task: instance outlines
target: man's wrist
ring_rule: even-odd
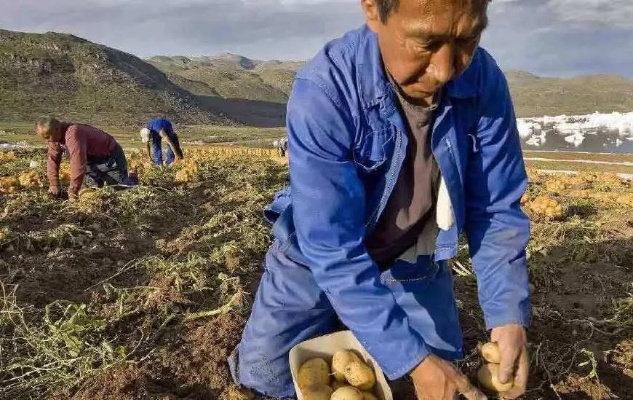
[[[430,357],[435,356],[431,353],[426,353],[423,357],[415,366],[409,373],[408,375],[412,377],[415,375],[416,371],[418,371],[419,368],[423,367],[423,364],[428,361]]]

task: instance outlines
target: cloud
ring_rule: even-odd
[[[206,55],[226,51],[264,58],[285,58],[304,59],[310,57],[328,40],[362,23],[362,15],[357,2],[342,1],[260,0],[114,0],[92,0],[85,2],[74,0],[59,0],[55,3],[30,0],[0,0],[0,8],[4,11],[0,17],[0,25],[9,29],[41,32],[51,30],[71,33],[143,56],[168,54]]]
[[[594,73],[614,73],[633,77],[633,52],[627,51],[633,42],[633,26],[628,28],[613,20],[609,23],[602,20],[610,15],[597,12],[602,7],[610,11],[620,3],[623,16],[616,17],[623,22],[628,19],[633,24],[633,13],[628,5],[629,0],[612,0],[607,2],[600,0],[506,0],[501,2],[494,0],[491,6],[491,24],[484,36],[483,45],[491,51],[504,69],[523,69],[537,74],[556,76],[569,76]]]
[[[306,59],[312,57],[326,42],[364,23],[359,0],[69,0],[44,1],[40,0],[0,0],[0,26],[6,29],[42,32],[55,30],[70,33],[145,57],[156,55],[207,55],[230,52],[262,59]],[[627,50],[633,42],[633,0],[494,0],[490,7],[490,27],[484,36],[483,45],[493,53],[504,69],[523,69],[543,75],[569,75],[591,73],[618,73],[633,76],[633,52]]]
[[[557,15],[560,20],[581,27],[587,24],[616,28],[629,29],[633,28],[633,1],[629,0],[550,0],[547,4]]]

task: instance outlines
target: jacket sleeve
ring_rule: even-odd
[[[530,318],[529,284],[525,250],[530,236],[530,221],[520,208],[520,200],[527,187],[527,177],[512,102],[505,77],[492,58],[486,54],[483,62],[481,84],[485,89],[479,101],[479,121],[476,135],[479,142],[479,152],[473,155],[469,163],[465,189],[466,209],[466,222],[465,227],[474,268],[478,281],[480,303],[483,310],[487,328],[492,329],[506,324],[517,323],[528,327]]]
[[[356,128],[350,112],[331,98],[320,85],[310,80],[297,79],[288,105],[287,123],[289,135],[290,169],[293,215],[298,244],[320,288],[324,291],[338,315],[378,363],[390,379],[396,379],[408,373],[430,354],[421,336],[410,328],[406,314],[397,304],[391,291],[381,283],[379,270],[369,255],[363,243],[365,234],[365,192],[351,155]]]
[[[69,195],[74,196],[78,195],[85,179],[87,164],[87,144],[85,138],[81,137],[76,127],[72,126],[67,130],[66,137],[66,143],[68,148],[70,159],[70,176]]]
[[[60,190],[59,171],[63,152],[62,148],[60,144],[52,141],[48,141],[47,160],[47,176],[49,183],[49,191],[56,192]]]

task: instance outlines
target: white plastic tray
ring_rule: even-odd
[[[365,362],[373,369],[376,375],[376,387],[374,391],[380,400],[393,400],[393,395],[382,371],[378,365],[371,357],[350,331],[343,331],[302,342],[292,348],[289,354],[289,361],[294,384],[298,400],[304,400],[297,382],[297,378],[299,369],[303,363],[312,358],[320,357],[330,363],[334,353],[340,350],[352,350],[362,357]]]

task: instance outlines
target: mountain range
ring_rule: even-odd
[[[30,121],[42,114],[53,113],[67,119],[125,127],[141,124],[149,118],[163,114],[178,123],[244,125],[264,127],[283,126],[285,121],[285,107],[296,71],[305,64],[301,61],[263,61],[232,54],[205,57],[157,56],[144,60],[130,54],[71,35],[56,33],[35,34],[0,30],[0,121]],[[633,110],[633,80],[613,75],[597,75],[568,78],[539,77],[524,71],[505,71],[519,117]]]

